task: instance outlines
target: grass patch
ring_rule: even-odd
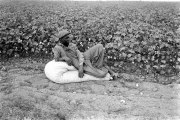
[[[4,100],[0,102],[0,120],[66,120],[66,118],[64,114],[62,114],[58,111],[50,110],[50,112],[47,106],[47,111],[46,111],[36,105],[37,103],[28,99],[26,99],[20,96],[12,96],[14,97],[4,99]]]

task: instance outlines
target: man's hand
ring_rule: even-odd
[[[83,70],[83,66],[80,66],[79,69],[78,73],[79,71],[78,76],[81,78],[83,78],[84,75]]]
[[[72,64],[72,60],[70,58],[66,57],[64,57],[65,62],[66,61],[69,66],[73,65]]]

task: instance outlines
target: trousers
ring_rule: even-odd
[[[104,59],[105,49],[102,44],[98,44],[90,48],[85,52],[83,53],[84,57],[84,72],[90,75],[92,75],[96,77],[103,78],[101,77],[105,77],[108,72],[108,69],[106,69],[103,63],[104,63]]]

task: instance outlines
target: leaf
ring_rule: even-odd
[[[143,56],[141,59],[144,61],[147,59]]]
[[[160,67],[156,65],[155,65],[152,67],[158,69]]]
[[[160,62],[158,60],[158,59],[153,62],[157,63]]]
[[[127,50],[131,53],[135,53],[135,51],[130,49],[131,50]]]
[[[114,38],[116,42],[117,41],[121,42],[121,37],[116,37]]]
[[[119,48],[122,44],[123,43],[118,42],[118,46]]]
[[[120,35],[125,36],[126,36],[126,33],[123,33]]]
[[[110,43],[106,44],[105,48],[112,48],[113,47],[113,43]]]
[[[176,39],[174,40],[178,43],[180,43],[180,39]]]
[[[132,55],[133,54],[128,54],[127,56],[129,59]]]
[[[161,69],[160,74],[162,74],[162,75],[166,73],[163,69],[162,71]]]
[[[23,37],[27,40],[29,39],[29,36],[27,36]]]
[[[119,66],[119,62],[115,62],[114,65],[114,67],[118,67]]]
[[[167,62],[165,60],[161,60],[161,62],[165,64]]]
[[[128,32],[131,33],[133,33],[131,32],[133,31],[131,27],[129,30],[128,28]]]
[[[122,32],[118,31],[113,34],[117,35],[120,35],[121,33]]]
[[[124,41],[124,44],[127,45],[129,44],[129,41]]]
[[[128,59],[133,62],[135,62],[133,61],[137,58],[131,57]]]
[[[134,44],[130,44],[130,48],[133,48],[134,46]]]
[[[150,65],[146,65],[146,69],[150,69]]]
[[[120,51],[126,50],[126,47],[122,47],[121,46]]]
[[[22,43],[22,40],[20,39],[18,39],[18,43]]]
[[[127,56],[126,53],[122,53],[122,56],[125,57]]]
[[[33,26],[32,29],[34,30],[38,28],[37,26]]]
[[[141,57],[137,57],[137,61],[140,62],[141,61]]]
[[[38,46],[38,43],[36,42],[31,43],[35,46]]]
[[[7,52],[8,55],[11,55],[14,50],[13,49],[9,49]]]
[[[118,48],[118,44],[116,43],[114,43],[113,46],[113,48],[117,49]]]
[[[167,66],[165,65],[160,65],[161,68],[165,68]]]
[[[147,45],[147,42],[145,41],[142,42],[143,45]]]

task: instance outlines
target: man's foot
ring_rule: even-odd
[[[118,73],[112,73],[111,76],[112,77],[111,81],[117,80],[119,76]]]

